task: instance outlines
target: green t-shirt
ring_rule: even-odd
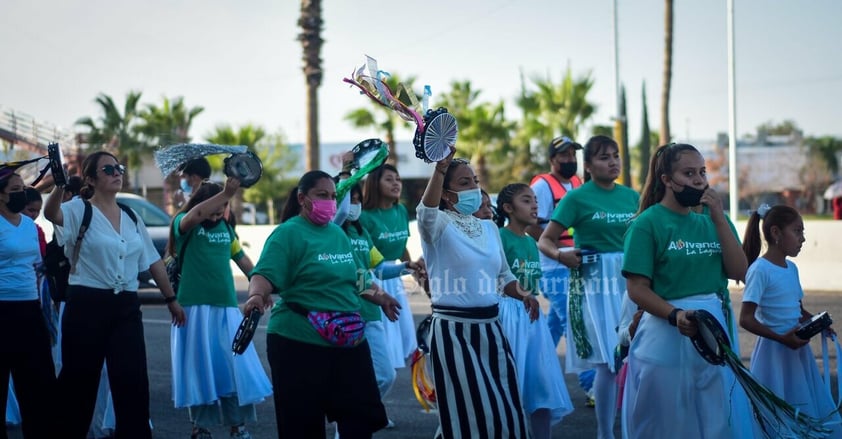
[[[673,211],[659,204],[651,206],[632,222],[625,240],[623,275],[635,274],[645,276],[651,280],[652,290],[663,299],[676,299],[701,294],[714,293],[720,291],[727,279],[722,260],[721,247],[714,224],[709,215],[696,213],[682,214]],[[731,223],[731,231],[736,237],[737,233]]]
[[[373,246],[370,236],[366,230],[362,228],[362,233],[358,233],[357,229],[352,225],[347,225],[346,233],[350,241],[352,250],[358,273],[358,280],[368,287],[371,284],[372,252],[378,252]],[[361,297],[360,298],[360,313],[365,321],[381,321],[381,311],[379,306]]]
[[[539,294],[539,287],[542,274],[538,250],[535,240],[530,236],[525,234],[521,236],[517,236],[514,232],[506,228],[500,228],[500,236],[505,254],[512,273],[515,275],[519,283],[528,291],[535,295]]]
[[[181,233],[178,228],[186,213],[176,215],[173,226],[176,240],[176,252],[179,252],[185,241],[190,236],[181,264],[181,277],[177,294],[178,301],[182,306],[197,305],[210,305],[224,307],[234,307],[238,305],[233,277],[229,262],[232,259],[236,261],[245,256],[235,236],[224,221],[207,231],[202,225],[197,225],[187,233]]]
[[[624,235],[627,229],[629,221],[637,211],[639,196],[634,190],[619,184],[615,184],[613,189],[606,190],[590,180],[577,189],[568,193],[559,203],[554,210],[551,220],[567,228],[575,228],[574,240],[577,247],[591,249],[601,252],[620,252],[623,248]]]
[[[297,341],[324,346],[331,346],[323,340],[305,317],[290,310],[283,302],[296,302],[307,310],[322,311],[359,311],[360,305],[358,294],[357,270],[349,239],[338,225],[330,223],[324,226],[316,226],[300,216],[295,216],[275,228],[266,241],[261,256],[252,273],[262,275],[272,284],[282,300],[273,307],[268,325],[267,332],[283,336]]]
[[[388,209],[370,209],[362,211],[359,222],[370,234],[373,244],[383,255],[386,260],[393,261],[401,258],[404,252],[409,235],[408,214],[404,205],[397,204]]]

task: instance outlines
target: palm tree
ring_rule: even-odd
[[[625,87],[622,84],[620,90],[619,113],[614,128],[614,138],[618,145],[619,153],[621,160],[621,166],[620,183],[631,188],[631,164],[628,146],[628,132]]]
[[[519,142],[540,145],[536,149],[540,153],[529,155],[533,163],[530,169],[532,176],[546,168],[546,155],[543,148],[554,136],[563,135],[576,139],[579,128],[596,112],[596,105],[588,100],[587,96],[594,83],[590,73],[577,78],[573,77],[571,69],[568,67],[560,84],[554,83],[551,78],[534,77],[531,82],[538,90],[528,91],[524,85],[520,98],[516,101],[524,116],[516,136]]]
[[[138,106],[142,93],[137,91],[130,91],[127,95],[125,104],[122,113],[118,108],[111,97],[103,93],[99,94],[95,100],[102,110],[102,115],[97,121],[90,117],[84,117],[77,120],[75,124],[88,128],[84,143],[97,148],[102,148],[120,157],[130,169],[138,170],[141,166],[143,157],[148,155],[152,152],[141,140],[137,130]],[[124,183],[124,188],[129,187],[129,178],[125,178]],[[135,177],[135,187],[137,182]]]
[[[651,137],[648,119],[648,110],[645,86],[645,82],[644,80],[642,91],[642,124],[641,139],[638,145],[639,155],[639,164],[638,181],[640,189],[644,187],[646,179],[648,173],[649,163],[651,156]]]
[[[323,21],[321,17],[321,0],[301,0],[301,13],[298,23],[302,30],[298,37],[302,45],[304,66],[303,70],[307,87],[306,110],[307,114],[306,165],[307,170],[317,169],[319,165],[320,148],[318,126],[318,89],[322,81],[322,71],[320,53],[323,41],[321,34]]]
[[[356,128],[376,128],[385,134],[384,140],[390,147],[388,162],[392,164],[397,164],[395,131],[398,127],[410,125],[394,111],[381,105],[374,105],[355,109],[346,114],[345,118]],[[417,100],[421,96],[412,89],[416,77],[411,76],[402,81],[398,75],[391,75],[385,79],[385,83],[393,92],[398,93],[402,89],[409,93],[414,93]],[[409,96],[402,93],[394,97],[411,108],[413,105]],[[371,110],[377,108],[377,112]]]
[[[164,146],[179,143],[186,143],[190,141],[189,131],[194,119],[205,110],[201,107],[186,108],[183,97],[178,97],[172,100],[164,96],[161,107],[153,104],[146,104],[144,109],[139,114],[142,121],[137,130],[151,146]]]
[[[171,100],[165,96],[160,107],[154,104],[146,104],[144,109],[139,114],[141,121],[136,130],[143,136],[143,140],[148,148],[153,151],[157,148],[173,144],[190,142],[189,130],[195,117],[204,111],[203,107],[188,108],[185,104],[182,96]],[[175,208],[172,195],[176,193],[178,185],[178,176],[174,173],[164,177],[164,190],[163,199],[170,210]]]
[[[664,48],[663,81],[663,85],[661,99],[661,116],[660,139],[660,144],[664,145],[670,142],[671,134],[669,120],[669,104],[671,87],[673,31],[673,0],[665,0],[665,44]]]
[[[252,150],[257,150],[259,155],[258,144],[265,138],[266,134],[265,130],[261,127],[257,127],[249,124],[241,127],[236,131],[229,125],[221,125],[216,127],[213,133],[207,136],[207,140],[211,143],[227,145],[244,145],[248,147]],[[231,207],[232,212],[237,219],[242,215],[243,191],[238,191],[236,197],[232,200]],[[221,169],[223,157],[217,155],[215,156],[209,156],[208,159],[213,169]]]

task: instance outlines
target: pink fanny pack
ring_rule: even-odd
[[[300,305],[296,303],[285,302],[286,306],[293,311],[306,317],[312,326],[321,337],[333,346],[342,347],[354,347],[360,344],[364,338],[365,323],[361,316],[358,312],[320,311],[308,311]]]

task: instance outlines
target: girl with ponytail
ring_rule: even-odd
[[[745,230],[743,249],[750,264],[747,272],[739,325],[758,337],[751,359],[750,370],[757,380],[794,407],[810,416],[826,420],[826,426],[834,431],[827,437],[842,438],[842,422],[827,386],[823,382],[808,341],[795,335],[800,323],[809,320],[813,315],[803,307],[802,300],[804,294],[800,284],[797,266],[787,258],[797,256],[805,240],[803,219],[795,209],[782,205],[771,207],[762,204],[750,217]],[[768,250],[758,259],[761,250],[760,222]],[[826,329],[825,336],[835,335],[832,329]]]
[[[715,316],[725,328],[731,328],[731,346],[738,345],[729,302],[722,286],[729,279],[742,280],[746,269],[746,261],[733,226],[724,213],[721,200],[707,184],[705,160],[695,147],[688,144],[671,144],[660,147],[652,157],[646,183],[641,194],[640,207],[625,236],[622,273],[625,278],[629,297],[644,311],[629,349],[627,373],[621,413],[624,437],[635,438],[662,437],[697,437],[736,438],[755,437],[747,399],[730,369],[711,365],[697,353],[690,339],[697,331],[693,310],[703,309]],[[708,208],[708,213],[698,214],[692,209],[702,203]]]
[[[511,347],[517,369],[519,386],[525,411],[529,418],[534,439],[548,439],[551,434],[551,427],[572,411],[573,407],[555,351],[555,346],[545,317],[538,306],[537,299],[542,273],[536,241],[525,232],[528,226],[537,224],[537,199],[530,186],[520,183],[506,185],[498,195],[497,222],[504,251],[509,267],[518,280],[518,287],[523,290],[523,300],[503,295],[500,300],[499,319]]]

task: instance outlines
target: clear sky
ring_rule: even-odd
[[[282,131],[290,143],[305,140],[305,91],[297,22],[301,2],[293,0],[82,0],[3,0],[0,16],[0,46],[4,62],[0,72],[0,110],[14,109],[68,129],[79,116],[100,116],[93,99],[100,91],[113,97],[121,107],[128,90],[143,91],[142,103],[161,104],[161,97],[183,96],[188,106],[203,106],[206,110],[196,119],[191,133],[198,141],[220,123],[261,125],[271,132]],[[324,78],[320,93],[320,130],[322,142],[352,141],[380,134],[356,130],[343,117],[353,108],[375,105],[341,82],[371,54],[385,71],[417,77],[416,85],[430,84],[434,95],[447,91],[450,81],[469,79],[487,101],[506,100],[510,119],[518,116],[513,102],[520,89],[520,72],[559,79],[568,65],[577,76],[590,71],[596,81],[590,96],[599,109],[591,123],[609,124],[615,111],[612,71],[611,0],[476,0],[411,2],[407,1],[323,0]],[[810,135],[842,135],[842,0],[736,0],[737,124],[741,136],[766,121],[794,120]],[[675,0],[673,79],[670,122],[676,139],[711,139],[728,128],[727,86],[726,1]],[[651,130],[658,131],[663,49],[663,0],[619,0],[620,77],[626,87],[631,141],[639,140],[642,82],[646,82]],[[410,139],[411,129],[398,133],[399,139]]]

